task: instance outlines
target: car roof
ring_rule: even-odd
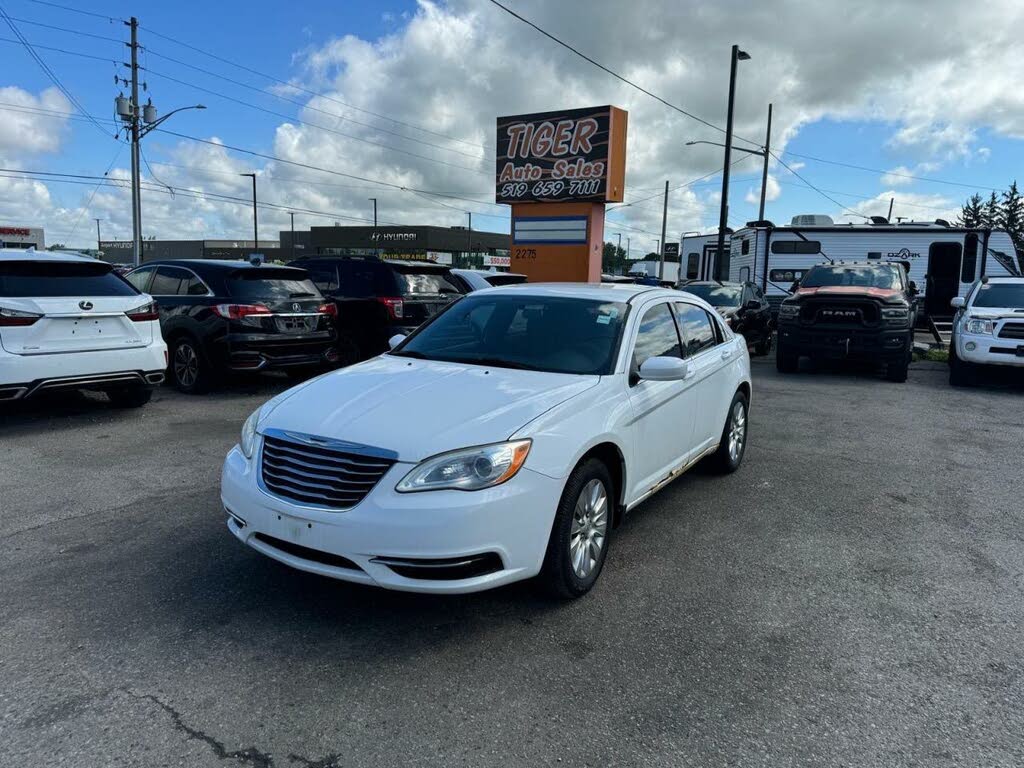
[[[477,274],[483,277],[497,275],[519,277],[526,277],[524,273],[504,272],[493,270],[474,269],[458,268],[453,268],[451,271],[456,274]]]
[[[254,265],[247,261],[241,260],[193,259],[158,259],[156,260],[148,261],[141,265],[145,267],[158,266],[174,266],[211,271],[226,271],[272,269],[276,270],[285,269],[300,271],[302,267],[296,267],[274,264]]]
[[[697,285],[707,285],[729,287],[741,287],[749,283],[744,282],[721,281],[687,281],[680,286],[680,290],[685,290],[686,287]]]
[[[993,282],[995,281],[1011,283],[1024,283],[1024,276],[998,275],[1000,276],[984,276],[983,281]]]
[[[567,283],[526,283],[509,286],[501,286],[487,289],[486,293],[490,295],[505,293],[519,297],[526,295],[567,298],[579,298],[611,302],[628,302],[640,295],[678,297],[681,293],[673,289],[633,284],[565,282]]]
[[[0,248],[0,260],[5,261],[50,261],[106,263],[92,257],[70,251],[38,251],[34,249]]]

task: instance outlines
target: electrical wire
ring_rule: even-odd
[[[100,61],[107,63],[119,63],[116,58],[108,58],[65,49],[57,47],[37,44],[32,45],[38,50],[47,50],[88,59]],[[22,44],[20,40],[3,37],[0,37],[0,42],[12,43],[18,45]]]
[[[124,40],[108,36],[91,33],[80,30],[64,27],[22,18],[12,17],[8,18],[19,23],[63,32],[106,41],[124,44]]]
[[[802,154],[786,150],[782,154],[822,163],[901,178],[927,182],[996,192],[1000,191],[999,189],[978,185],[941,179],[932,177],[926,177],[874,168]]]
[[[69,234],[66,239],[70,240],[75,234],[84,214],[88,211],[102,182],[97,184],[90,195],[85,207],[81,210]],[[115,164],[121,153],[124,147],[124,143],[119,143],[118,148],[103,174],[102,179],[106,178]]]
[[[29,0],[27,1],[38,5],[47,6],[63,10],[106,20],[115,23],[123,20],[103,14],[63,5],[45,0]]]
[[[773,152],[769,150],[769,154],[777,160],[782,166],[788,170],[810,188],[842,209],[855,216],[870,220],[870,217],[856,211],[844,205],[810,182],[782,160]]]

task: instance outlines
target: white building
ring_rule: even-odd
[[[26,249],[31,247],[41,251],[45,249],[44,229],[38,228],[10,225],[0,225],[0,248],[21,248]]]

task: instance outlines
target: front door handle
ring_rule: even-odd
[[[724,349],[721,353],[721,358],[724,360],[728,360],[732,355],[732,349]]]

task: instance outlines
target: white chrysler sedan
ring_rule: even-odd
[[[730,331],[710,306],[688,293],[634,285],[548,284],[489,289],[464,296],[407,338],[395,337],[391,351],[370,361],[320,376],[273,398],[249,417],[222,470],[222,500],[231,534],[258,551],[293,567],[344,580],[411,592],[469,593],[536,576],[556,595],[576,598],[590,590],[601,572],[613,530],[626,513],[704,457],[727,473],[740,467],[746,445],[751,386],[749,358],[744,340]]]

